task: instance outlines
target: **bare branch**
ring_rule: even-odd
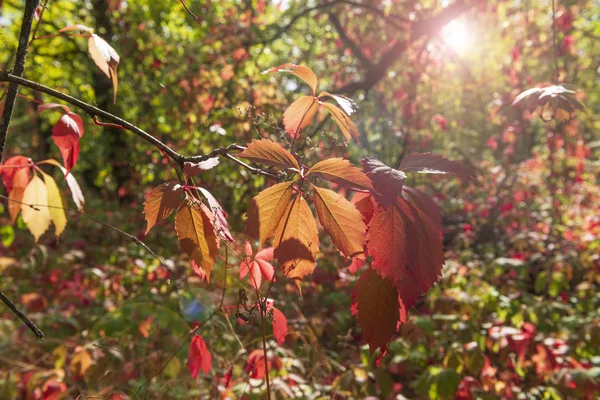
[[[11,300],[0,290],[0,298],[11,310],[18,317],[23,321],[32,332],[36,335],[38,339],[44,339],[44,334],[25,314],[21,312]]]
[[[334,26],[337,32],[340,39],[344,44],[352,53],[358,60],[361,64],[364,69],[368,72],[374,68],[374,64],[366,57],[359,47],[358,44],[348,37],[345,31],[336,15],[330,12],[328,15],[331,22]]]

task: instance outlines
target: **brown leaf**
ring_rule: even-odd
[[[264,245],[266,241],[272,237],[286,209],[292,198],[293,188],[293,182],[284,182],[272,186],[264,190],[252,199],[247,212],[246,233],[251,237],[259,240],[260,244]]]
[[[351,202],[333,191],[314,186],[314,203],[320,223],[331,237],[333,242],[340,251],[348,257],[353,257],[364,252],[363,246],[365,240],[366,228],[361,214]]]
[[[206,274],[207,281],[210,281],[210,275],[218,250],[218,246],[217,239],[214,228],[211,224],[211,218],[204,206],[199,203],[188,200],[184,204],[177,212],[175,226],[182,250],[187,253],[191,260],[193,260]]]
[[[396,331],[397,325],[400,318],[400,305],[396,289],[391,280],[382,277],[373,268],[368,268],[360,277],[354,289],[353,296],[354,301],[353,305],[357,308],[356,317],[361,328],[363,337],[369,345],[371,355],[378,348],[384,350]]]
[[[330,181],[344,187],[351,187],[364,189],[374,191],[374,190],[371,180],[360,169],[353,165],[348,160],[341,158],[331,158],[318,162],[310,168],[306,175],[313,174],[317,174]]]
[[[184,198],[184,193],[183,186],[172,182],[168,182],[155,187],[147,196],[144,205],[144,212],[147,223],[147,228],[145,233],[147,234],[152,227],[168,217],[182,202]]]
[[[300,280],[305,276],[313,272],[318,251],[318,232],[315,220],[307,203],[301,194],[298,194],[291,203],[289,203],[283,215],[275,233],[274,246],[275,250],[274,255],[279,262],[286,277],[291,279]]]
[[[266,139],[259,140],[254,140],[248,144],[246,149],[237,155],[237,156],[248,159],[254,162],[276,167],[281,168],[294,168],[298,170],[301,168],[294,156],[277,143]]]
[[[316,93],[316,88],[318,84],[318,79],[314,72],[309,68],[305,66],[301,66],[290,63],[287,63],[270,69],[264,72],[266,73],[275,72],[288,72],[293,74],[301,79],[310,86],[314,96]]]
[[[301,136],[301,131],[310,124],[319,108],[319,104],[315,98],[311,96],[302,96],[292,103],[286,110],[283,115],[283,120],[286,131],[290,136],[292,138],[297,138]]]
[[[350,141],[352,136],[358,143],[359,137],[359,133],[357,127],[347,114],[339,108],[330,103],[322,102],[320,104],[328,110],[331,114],[334,120],[342,132],[346,140],[346,141]]]
[[[459,162],[447,160],[446,158],[429,153],[416,153],[403,158],[403,159],[398,169],[407,172],[411,172],[435,174],[454,174],[465,180],[469,180],[471,176],[470,172],[465,168]]]

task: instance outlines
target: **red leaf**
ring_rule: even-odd
[[[67,113],[62,116],[52,130],[52,136],[55,143],[60,150],[65,168],[69,172],[75,165],[78,159],[80,150],[79,141],[84,132],[84,127],[83,122],[80,116],[74,113]]]
[[[8,194],[14,188],[18,188],[25,189],[31,178],[30,169],[29,165],[32,162],[30,158],[23,156],[13,156],[8,159],[2,164],[0,166],[0,172],[4,186],[5,186]]]
[[[277,342],[281,345],[284,343],[288,332],[288,327],[287,320],[284,314],[278,309],[273,307],[272,311],[273,317],[273,334]]]
[[[405,173],[392,168],[386,165],[377,159],[369,158],[365,158],[361,160],[364,171],[371,180],[376,191],[377,191],[376,196],[377,202],[386,208],[394,202],[397,195],[401,193],[406,177]]]
[[[424,212],[437,226],[441,226],[442,219],[440,209],[431,197],[421,191],[412,188],[404,185],[402,193],[402,197]]]
[[[226,218],[227,214],[219,203],[213,195],[207,190],[200,187],[198,188],[204,197],[205,197],[214,216],[213,226],[214,226],[216,233],[220,235],[230,242],[234,240],[232,235],[229,229],[229,225]]]
[[[192,259],[191,264],[192,268],[195,274],[199,277],[201,281],[205,281],[207,276],[205,271],[197,265],[195,261],[193,260]]]
[[[189,347],[187,365],[192,377],[195,379],[201,370],[205,374],[209,373],[212,367],[212,357],[203,339],[200,335],[195,335],[192,340]]]
[[[377,204],[374,198],[368,193],[361,192],[357,192],[352,199],[352,202],[356,207],[361,214],[362,214],[364,223],[368,224],[374,214]]]
[[[400,319],[400,305],[395,287],[390,280],[382,277],[374,270],[369,267],[361,276],[354,289],[353,296],[353,308],[364,338],[369,345],[371,354],[378,348],[385,350],[386,346],[391,340],[392,336],[396,330],[398,322]]]
[[[260,288],[263,276],[269,281],[273,280],[274,268],[269,261],[272,261],[274,257],[274,249],[271,247],[260,250],[253,258],[253,252],[250,243],[246,240],[245,249],[246,256],[240,265],[240,278],[243,278],[250,273],[249,280],[251,286],[257,289]]]
[[[469,180],[472,176],[467,169],[463,167],[461,163],[448,160],[443,157],[429,153],[419,153],[415,154],[412,154],[404,158],[399,166],[399,170],[407,172],[427,173],[436,174],[454,174],[465,180]]]

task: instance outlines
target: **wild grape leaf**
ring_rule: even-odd
[[[441,227],[442,218],[441,213],[439,208],[432,198],[423,192],[405,185],[403,189],[401,194],[403,198],[411,203],[426,214],[436,226]]]
[[[49,210],[52,222],[55,227],[55,233],[57,238],[60,236],[66,227],[67,221],[62,199],[59,189],[54,179],[48,174],[41,172],[47,189]]]
[[[190,162],[184,162],[184,172],[187,177],[191,177],[195,176],[204,171],[209,170],[213,168],[219,164],[219,160],[217,156],[206,160],[194,163]]]
[[[272,237],[286,209],[292,198],[293,188],[293,182],[282,182],[265,189],[252,199],[247,212],[246,232],[248,236],[259,240],[260,244],[264,245],[266,241]]]
[[[379,275],[374,269],[368,268],[361,275],[355,286],[353,294],[353,308],[362,332],[363,337],[369,345],[371,355],[378,348],[384,350],[396,331],[398,323],[400,319],[400,305],[396,289],[392,281]]]
[[[318,79],[314,72],[309,68],[305,66],[301,66],[290,63],[285,64],[271,68],[263,73],[280,72],[288,72],[296,76],[301,79],[311,87],[314,96],[316,94],[316,90],[318,83]]]
[[[351,99],[345,96],[341,95],[337,95],[331,94],[327,92],[320,92],[318,98],[326,97],[330,97],[334,99],[346,114],[351,115],[357,111],[358,107],[356,103]]]
[[[50,164],[58,167],[65,176],[65,179],[70,190],[72,195],[72,198],[77,207],[79,211],[83,211],[83,206],[85,203],[85,199],[83,195],[82,191],[77,181],[74,176],[70,173],[57,161],[53,159],[43,160],[36,164]]]
[[[199,277],[201,281],[205,281],[207,277],[206,272],[196,264],[194,260],[191,261],[191,266],[194,273]]]
[[[68,172],[74,167],[78,159],[80,151],[79,141],[84,132],[84,127],[82,119],[78,114],[72,113],[68,113],[63,115],[52,129],[52,138],[59,149],[63,159],[64,166]]]
[[[211,217],[206,207],[195,201],[187,200],[177,212],[175,226],[182,250],[206,273],[207,281],[210,281],[210,275],[218,250],[218,243],[214,228],[211,223]]]
[[[273,330],[273,334],[275,338],[279,345],[283,344],[288,333],[288,325],[287,320],[284,314],[277,308],[273,307],[271,311],[273,318],[272,322]]]
[[[234,240],[232,235],[229,229],[229,225],[227,221],[227,214],[223,208],[213,195],[207,190],[198,186],[198,189],[206,199],[211,210],[214,216],[213,224],[215,228],[217,234],[221,236],[226,240],[231,242]]]
[[[353,197],[351,201],[362,215],[364,224],[368,224],[374,214],[377,207],[377,204],[371,193],[357,192]]]
[[[259,289],[262,282],[262,276],[268,281],[273,280],[274,268],[270,263],[274,258],[274,249],[271,247],[262,249],[254,256],[251,245],[247,240],[245,246],[245,256],[240,265],[240,279],[242,279],[249,274],[249,284],[256,289]]]
[[[266,139],[262,139],[260,140],[254,140],[248,144],[246,149],[237,155],[240,157],[248,159],[251,161],[269,166],[272,166],[280,168],[293,168],[299,170],[300,166],[294,156],[277,143]]]
[[[417,291],[426,292],[438,280],[444,260],[441,236],[439,229],[426,214],[404,199],[397,197],[395,202],[386,209],[382,207],[378,207],[369,225],[367,236],[367,246],[368,254],[373,257],[373,268],[383,276],[395,283],[399,281],[403,284],[411,284],[415,287],[415,291],[407,294],[400,293],[405,304],[409,304],[414,301],[413,296]]]
[[[50,226],[52,220],[48,206],[48,192],[45,184],[39,177],[34,176],[25,189],[23,196],[23,203],[21,207],[22,219],[34,237],[36,242],[39,238]]]
[[[313,272],[319,243],[316,223],[309,206],[300,193],[287,205],[275,233],[274,246],[275,250],[274,255],[279,262],[286,277],[296,280],[297,285],[304,276]]]
[[[468,170],[462,166],[462,164],[458,162],[448,160],[443,157],[429,153],[416,153],[403,158],[403,159],[398,169],[405,172],[411,172],[435,174],[454,174],[465,180],[469,180],[471,176]]]
[[[320,161],[319,161],[310,168],[306,175],[315,174],[344,187],[358,188],[373,191],[374,189],[371,181],[360,169],[353,165],[348,160],[341,158],[332,158]]]
[[[354,123],[346,113],[331,103],[321,102],[320,104],[328,110],[345,137],[346,141],[350,141],[352,137],[358,142],[359,138],[359,134],[358,129]]]
[[[318,101],[312,96],[302,96],[293,102],[285,111],[283,115],[283,121],[286,131],[290,136],[292,138],[297,138],[301,136],[301,132],[306,126],[310,125],[319,107]]]
[[[196,379],[201,370],[205,375],[209,373],[212,367],[212,356],[206,344],[201,336],[196,334],[192,339],[188,351],[188,358],[187,363],[188,369],[193,379]]]
[[[371,180],[376,191],[375,195],[377,202],[386,208],[394,202],[397,195],[401,193],[406,179],[406,175],[404,172],[391,168],[380,161],[372,158],[365,158],[360,161],[366,174]]]
[[[363,246],[365,240],[366,228],[361,214],[351,202],[335,192],[330,190],[314,186],[314,202],[316,210],[320,223],[331,237],[332,241],[343,254],[348,257],[353,257],[364,252]]]
[[[111,79],[113,83],[114,103],[116,103],[116,97],[118,85],[117,67],[120,61],[120,58],[117,52],[103,39],[97,35],[92,33],[88,40],[88,50],[94,62],[107,77]]]
[[[172,182],[168,182],[155,187],[147,196],[144,205],[144,212],[147,223],[147,228],[145,234],[147,234],[152,227],[158,223],[164,220],[181,204],[184,199],[184,190],[182,185]]]
[[[11,222],[14,224],[16,221],[19,214],[21,210],[21,204],[23,200],[24,188],[19,187],[15,187],[10,191],[9,196],[9,201],[8,206],[9,214],[11,218]]]
[[[23,156],[14,156],[7,159],[4,163],[0,165],[0,173],[3,183],[6,188],[7,193],[10,193],[13,187],[19,187],[24,190],[28,184],[31,178],[30,165],[32,162],[30,158]]]

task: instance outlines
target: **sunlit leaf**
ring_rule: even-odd
[[[120,59],[118,54],[104,39],[93,33],[88,40],[88,48],[90,55],[95,63],[106,76],[112,79],[113,84],[114,102],[115,104],[118,84],[117,69]]]
[[[63,159],[64,166],[68,172],[74,167],[78,159],[80,151],[80,146],[79,141],[84,132],[84,127],[82,119],[78,114],[72,113],[68,113],[63,115],[52,129],[52,138],[59,149]]]
[[[48,201],[49,209],[52,221],[55,227],[55,233],[58,238],[60,236],[66,227],[67,221],[62,199],[59,189],[54,179],[49,174],[41,172],[45,182],[48,194]]]
[[[184,193],[183,186],[172,182],[168,182],[155,187],[147,196],[144,205],[144,212],[147,223],[146,233],[146,235],[153,226],[167,218],[182,202],[184,198]]]
[[[287,151],[280,145],[270,140],[264,139],[259,140],[254,140],[248,144],[245,150],[238,154],[239,157],[245,158],[257,163],[280,168],[294,168],[298,170],[300,169],[299,164],[292,154]]]
[[[201,370],[205,375],[209,373],[212,367],[212,356],[202,337],[196,334],[192,339],[188,351],[188,355],[187,366],[192,378],[196,379]]]
[[[310,86],[314,96],[316,93],[316,88],[318,84],[318,79],[314,72],[309,68],[305,66],[301,66],[290,63],[285,64],[271,68],[263,73],[280,72],[287,72],[292,74],[296,76],[301,79]]]
[[[357,127],[347,114],[339,108],[331,103],[321,102],[321,105],[327,109],[342,132],[346,140],[346,141],[350,141],[353,136],[356,141],[360,140],[359,139],[359,133]]]
[[[387,207],[394,202],[396,198],[402,191],[406,178],[406,174],[403,172],[392,168],[384,164],[379,160],[371,158],[365,158],[360,161],[366,174],[371,180],[376,191],[375,196],[378,203],[385,207]]]
[[[350,187],[364,189],[371,191],[374,190],[371,180],[360,169],[353,165],[348,160],[341,158],[330,158],[318,162],[312,166],[306,174],[306,175],[315,174],[320,176],[343,187]]]
[[[272,323],[273,327],[273,334],[278,344],[281,345],[284,343],[288,332],[288,325],[287,320],[284,314],[278,309],[273,307],[272,311],[273,319]]]
[[[299,138],[303,129],[309,125],[310,125],[319,107],[318,101],[313,96],[302,96],[293,102],[285,111],[283,115],[283,121],[286,131],[290,136],[292,138]]]
[[[272,237],[286,209],[292,198],[293,188],[293,182],[284,182],[272,186],[264,190],[253,198],[248,208],[246,227],[246,232],[249,236],[258,240],[262,244]]]
[[[39,177],[34,176],[25,189],[23,196],[21,210],[23,221],[33,235],[36,242],[43,233],[50,227],[52,219],[48,206],[48,192],[45,184]]]

